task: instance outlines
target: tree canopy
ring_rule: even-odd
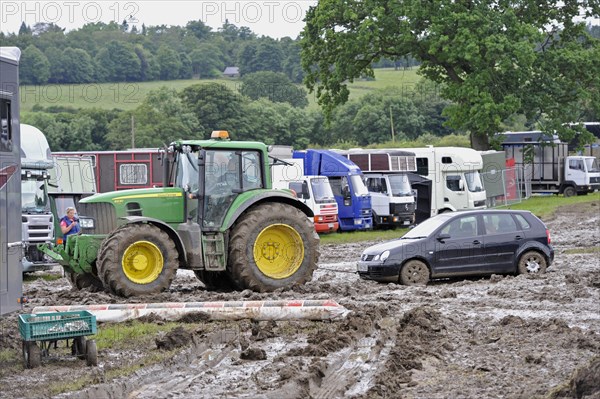
[[[504,120],[516,114],[524,114],[530,120],[544,122],[546,127],[560,130],[563,123],[580,121],[582,105],[597,109],[600,98],[597,94],[600,87],[600,41],[590,36],[581,17],[600,17],[600,6],[597,0],[522,0],[498,1],[486,0],[462,2],[451,0],[320,0],[318,4],[310,8],[306,17],[306,25],[301,35],[302,61],[307,87],[316,93],[318,102],[330,118],[334,107],[347,102],[349,93],[346,83],[362,76],[373,76],[373,63],[385,58],[397,59],[411,55],[421,62],[420,74],[441,85],[441,95],[453,103],[444,109],[450,127],[470,131],[474,148],[488,148],[488,136],[499,131]]]

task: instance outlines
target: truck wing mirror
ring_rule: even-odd
[[[464,181],[465,180],[461,179],[459,181],[459,190],[461,191],[465,191],[465,186]]]
[[[350,190],[348,185],[344,185],[342,188],[342,192],[341,192],[343,197],[346,198],[350,197]]]

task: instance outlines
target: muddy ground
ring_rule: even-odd
[[[311,283],[290,291],[269,294],[208,292],[190,273],[180,272],[170,292],[148,298],[135,298],[139,302],[197,301],[255,299],[332,298],[352,311],[344,320],[329,322],[294,321],[280,322],[215,322],[192,317],[178,323],[178,327],[155,320],[169,329],[131,339],[125,322],[121,342],[106,349],[99,345],[98,367],[86,367],[85,361],[66,358],[45,358],[42,367],[25,371],[21,364],[21,343],[15,314],[0,320],[0,398],[60,397],[75,398],[154,398],[158,397],[241,398],[511,398],[600,397],[600,253],[596,250],[600,245],[600,202],[561,209],[548,223],[557,257],[547,274],[536,276],[494,276],[478,279],[436,281],[425,287],[408,287],[359,280],[353,272],[360,253],[369,243],[323,246],[319,267]],[[53,281],[36,280],[25,284],[25,294],[30,300],[24,311],[42,305],[125,302],[106,293],[74,292],[64,277]],[[113,327],[106,324],[99,324],[100,331]]]

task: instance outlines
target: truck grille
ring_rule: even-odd
[[[81,217],[85,217],[94,219],[94,229],[83,229],[83,234],[108,234],[117,227],[116,211],[114,207],[111,203],[79,203],[78,208],[78,213]]]
[[[406,203],[402,204],[391,204],[391,210],[392,214],[396,215],[401,214],[413,213],[415,209],[415,204],[413,203]]]
[[[474,207],[481,207],[486,205],[486,201],[484,200],[480,200],[482,201],[475,201],[474,203]]]
[[[600,177],[590,177],[590,184],[596,184],[600,183]]]
[[[27,242],[41,242],[52,241],[54,228],[52,215],[22,215],[22,220],[24,228],[23,232],[26,232],[27,236],[22,239]]]

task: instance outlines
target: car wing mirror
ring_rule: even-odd
[[[439,234],[437,238],[438,241],[443,243],[443,242],[452,237],[448,234]]]

